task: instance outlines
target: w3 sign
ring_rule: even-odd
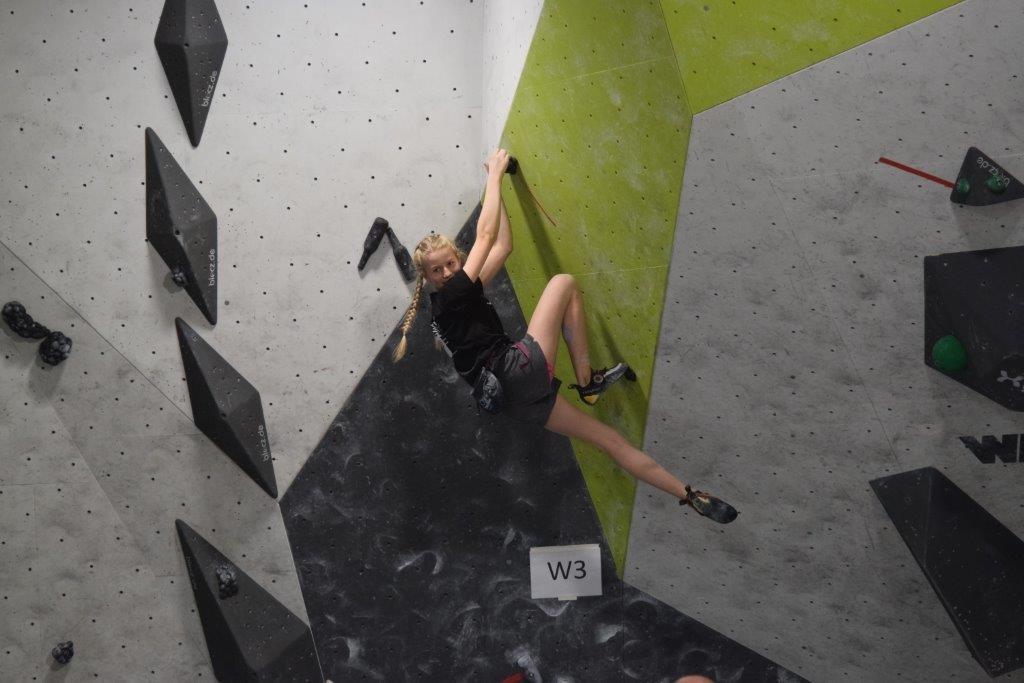
[[[531,598],[558,598],[564,600],[572,600],[579,596],[602,595],[600,551],[598,544],[586,544],[582,545],[542,547],[530,548]]]

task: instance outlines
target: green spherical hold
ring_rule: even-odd
[[[945,371],[957,371],[962,370],[966,367],[967,363],[966,351],[960,341],[954,335],[946,335],[934,343],[932,350],[932,358],[938,368]]]
[[[1003,176],[991,175],[986,181],[986,185],[990,191],[996,194],[1000,194],[1005,191],[1009,183],[1009,179]]]
[[[969,193],[971,188],[970,183],[966,178],[961,178],[956,182],[955,189],[956,193],[961,195],[965,195]]]

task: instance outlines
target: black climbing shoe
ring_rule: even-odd
[[[601,393],[614,383],[624,376],[631,381],[636,381],[636,373],[625,363],[621,362],[611,367],[595,370],[591,367],[591,381],[584,387],[572,383],[568,387],[577,389],[581,400],[590,405],[595,405]]]
[[[722,524],[730,523],[737,517],[738,513],[735,508],[725,502],[702,491],[693,491],[688,484],[685,488],[687,496],[679,501],[679,505],[689,505],[700,514]]]

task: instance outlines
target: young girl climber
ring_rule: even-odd
[[[625,362],[597,370],[591,368],[582,293],[571,274],[557,274],[546,284],[523,338],[515,342],[506,335],[499,317],[482,290],[497,275],[512,250],[512,235],[500,191],[509,158],[505,149],[498,149],[486,160],[487,185],[474,243],[468,255],[443,235],[430,234],[418,243],[412,258],[418,274],[413,298],[402,322],[402,338],[393,355],[395,363],[406,355],[407,336],[417,312],[425,281],[434,288],[429,294],[434,336],[452,359],[457,372],[473,387],[484,366],[499,380],[506,401],[499,414],[537,424],[562,435],[583,439],[607,453],[619,466],[637,478],[672,495],[701,514],[722,523],[732,522],[737,513],[729,504],[682,483],[648,455],[632,446],[619,432],[573,405],[558,392],[561,382],[553,373],[560,331],[566,341],[578,384],[573,384],[584,404],[593,405],[607,388],[623,376],[636,379]]]

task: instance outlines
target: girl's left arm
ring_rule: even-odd
[[[512,251],[512,235],[509,221],[503,199],[499,202],[500,212],[498,236],[480,272],[480,279],[483,285],[487,285],[497,274],[504,265],[506,260]]]

